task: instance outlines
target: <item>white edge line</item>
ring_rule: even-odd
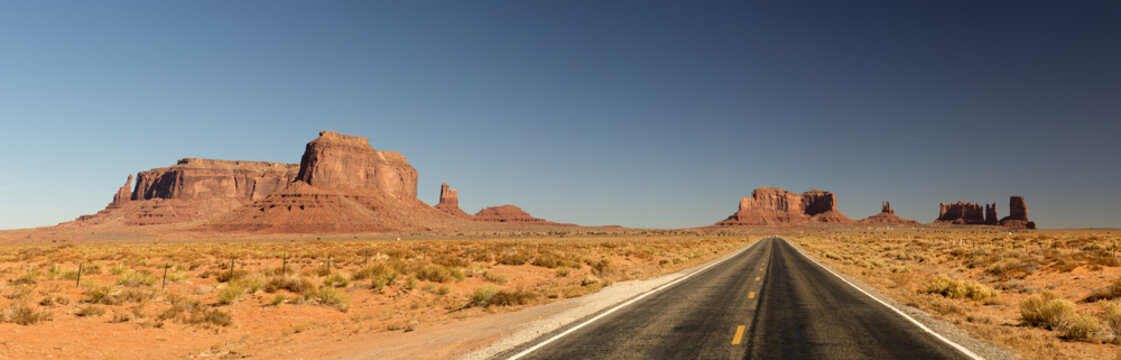
[[[822,264],[812,257],[807,255],[801,248],[788,241],[782,239],[794,247],[802,255],[847,284],[893,311],[911,322],[916,326],[959,351],[971,359],[980,360],[985,360],[984,358],[971,351],[965,347],[941,335],[902,311],[887,303],[857,286]]]
[[[761,243],[763,239],[759,239],[740,250],[725,257],[715,262],[647,292],[642,294],[616,306],[586,321],[531,347],[508,358],[508,360],[516,360],[529,354],[548,344],[557,340],[614,312],[632,304],[648,296],[678,283],[721,263],[733,258],[746,251],[756,244]]]

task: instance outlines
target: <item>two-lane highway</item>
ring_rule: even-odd
[[[843,281],[811,261],[783,239],[764,239],[756,242],[743,252],[675,284],[592,321],[580,321],[499,355],[500,359],[767,359],[965,359],[969,357]]]

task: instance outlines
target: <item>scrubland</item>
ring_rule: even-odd
[[[362,334],[401,331],[588,294],[619,281],[657,276],[699,264],[746,245],[749,237],[685,232],[650,231],[626,234],[578,233],[528,237],[507,234],[469,240],[279,241],[208,242],[165,244],[56,244],[0,246],[0,358],[135,358],[240,357],[277,343],[325,341]]]
[[[1121,265],[1117,251],[1121,244],[1121,231],[1071,230],[1011,232],[993,227],[931,227],[905,230],[841,230],[807,233],[788,238],[831,266],[876,287],[896,300],[929,312],[962,328],[975,337],[1011,350],[1026,359],[1121,359]]]

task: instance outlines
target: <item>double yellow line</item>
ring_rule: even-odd
[[[742,339],[745,329],[745,325],[739,325],[736,329],[732,342],[732,345],[737,345],[741,344]],[[756,292],[749,292],[748,299],[754,299],[756,295]],[[764,258],[760,265],[763,266],[766,264],[766,258]],[[761,281],[761,276],[758,276],[754,279],[757,281]],[[765,267],[760,267],[760,272],[764,271]]]

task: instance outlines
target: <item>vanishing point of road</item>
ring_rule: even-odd
[[[850,285],[804,256],[784,239],[771,238],[758,241],[737,255],[612,312],[603,314],[593,321],[579,321],[502,354],[496,358],[545,359],[970,359],[967,355]]]

